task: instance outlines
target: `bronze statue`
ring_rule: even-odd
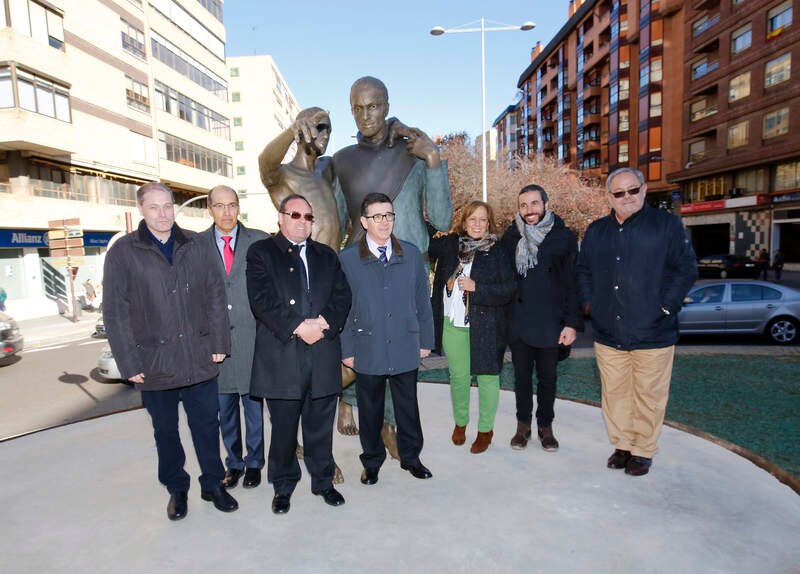
[[[333,179],[330,157],[323,157],[330,138],[331,124],[328,112],[318,107],[311,107],[300,112],[292,125],[267,144],[258,158],[261,178],[276,209],[284,198],[292,194],[298,194],[307,199],[315,216],[312,238],[339,251],[343,238],[332,183]],[[290,163],[280,164],[294,140],[297,144],[297,152]]]

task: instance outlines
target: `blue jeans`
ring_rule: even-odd
[[[236,393],[222,393],[218,395],[220,416],[220,429],[223,443],[227,453],[225,464],[228,469],[263,468],[265,462],[263,416],[263,402],[246,394],[240,395]],[[243,459],[243,448],[241,427],[240,402],[244,411],[246,455]]]

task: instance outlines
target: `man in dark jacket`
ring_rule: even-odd
[[[359,242],[351,245],[340,253],[343,268],[353,291],[352,305],[342,337],[343,363],[356,371],[363,472],[360,482],[371,485],[377,483],[379,470],[387,455],[381,434],[387,380],[392,395],[398,427],[397,440],[402,469],[421,479],[431,478],[432,474],[420,461],[423,439],[417,399],[417,375],[420,359],[428,356],[434,344],[433,319],[429,296],[427,275],[420,251],[413,244],[399,240],[392,234],[395,218],[391,199],[382,193],[369,193],[362,202],[360,224],[366,231]]]
[[[235,511],[239,504],[221,487],[224,471],[220,457],[217,387],[218,365],[230,351],[230,338],[225,293],[221,276],[216,272],[206,244],[196,233],[182,229],[174,223],[173,193],[161,183],[147,183],[137,191],[137,201],[143,220],[136,231],[120,239],[107,253],[104,271],[105,298],[104,318],[110,344],[121,375],[141,388],[143,404],[151,416],[158,455],[158,476],[171,495],[167,510],[170,520],[179,520],[186,515],[190,479],[184,468],[185,456],[178,431],[178,403],[183,402],[201,470],[201,499],[213,502],[217,509],[227,512]]]
[[[606,185],[612,213],[595,221],[588,228],[582,245],[577,267],[580,304],[591,316],[595,341],[594,348],[602,384],[602,407],[609,438],[616,448],[607,462],[608,468],[623,469],[628,475],[638,476],[648,474],[662,426],[668,397],[675,347],[678,337],[678,315],[684,298],[697,278],[696,257],[679,218],[665,211],[650,207],[645,202],[647,187],[642,172],[632,168],[622,168],[610,173]]]
[[[531,435],[533,403],[532,392],[532,373],[535,365],[537,381],[537,405],[536,417],[539,439],[544,450],[555,451],[560,447],[552,429],[556,391],[559,346],[568,347],[575,341],[577,331],[583,328],[582,317],[578,307],[574,271],[577,249],[576,234],[566,226],[561,218],[548,209],[548,197],[546,191],[539,185],[527,185],[518,194],[518,213],[504,235],[501,241],[516,269],[517,291],[511,307],[509,338],[515,374],[515,394],[518,426],[510,446],[516,450],[524,449]]]
[[[263,401],[249,396],[256,330],[256,322],[249,304],[245,274],[247,253],[250,245],[259,240],[267,238],[268,234],[260,230],[247,228],[239,220],[239,199],[235,191],[227,186],[221,185],[210,190],[207,199],[209,211],[215,223],[202,234],[212,255],[213,265],[224,281],[230,325],[231,354],[221,365],[218,380],[221,436],[227,454],[224,484],[226,488],[234,488],[243,474],[243,488],[256,488],[261,483],[261,470],[265,464],[264,446]],[[240,404],[244,414],[246,455],[243,456]]]
[[[311,492],[322,497],[326,503],[333,506],[344,504],[345,500],[333,486],[334,468],[332,437],[337,398],[341,390],[341,351],[339,336],[350,308],[351,292],[336,253],[329,247],[310,239],[314,216],[309,203],[301,196],[292,194],[283,199],[279,207],[279,234],[254,243],[248,252],[246,276],[250,304],[257,321],[257,332],[250,395],[266,399],[272,422],[272,432],[268,457],[268,478],[274,489],[272,509],[275,514],[286,514],[290,508],[290,498],[302,474],[296,455],[298,423],[302,419],[305,464],[311,476]]]

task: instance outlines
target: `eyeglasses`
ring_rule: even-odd
[[[232,203],[226,204],[220,203],[216,203],[211,206],[214,210],[221,211],[227,210],[234,211],[239,209],[239,203]]]
[[[612,196],[616,199],[621,199],[627,194],[633,196],[639,194],[641,190],[642,186],[639,186],[625,190],[613,192],[610,192]]]
[[[363,216],[367,219],[372,219],[376,223],[380,223],[384,221],[393,222],[395,219],[395,213],[391,212],[381,214],[377,214],[370,216]]]
[[[302,213],[294,211],[292,212],[281,212],[281,213],[290,217],[291,219],[296,220],[303,219],[308,222],[314,222],[314,215],[310,213]]]

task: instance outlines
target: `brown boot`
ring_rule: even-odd
[[[512,438],[510,444],[511,448],[515,450],[521,450],[525,448],[531,436],[531,424],[529,424],[518,422],[516,434]]]
[[[478,432],[478,434],[475,441],[470,448],[470,452],[476,454],[486,451],[491,443],[493,435],[493,431],[491,430],[487,432]]]
[[[453,444],[458,446],[464,444],[466,440],[465,431],[466,433],[466,426],[461,426],[455,425],[455,427],[451,437]]]
[[[553,452],[558,450],[559,444],[553,433],[551,425],[546,427],[538,427],[538,436],[543,449],[549,452]]]

